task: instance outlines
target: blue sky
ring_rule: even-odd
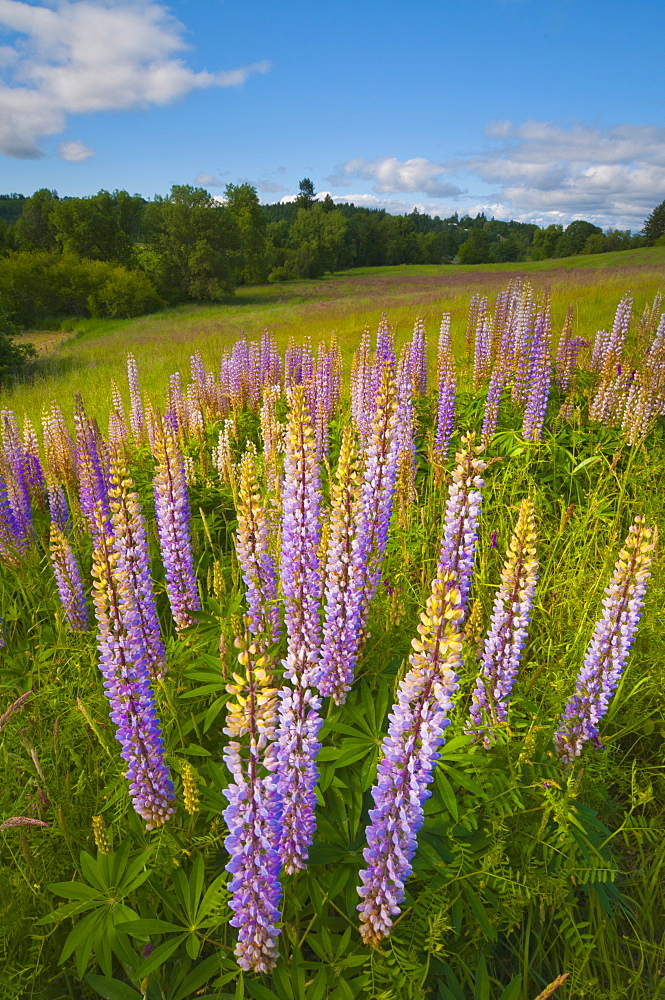
[[[665,76],[662,53],[665,24],[664,0],[477,0],[471,5],[445,0],[303,2],[299,0],[185,0],[167,5],[151,0],[68,0],[46,3],[0,0],[0,191],[30,193],[41,187],[56,188],[61,195],[82,195],[119,187],[148,196],[167,193],[172,183],[199,183],[220,196],[226,183],[252,182],[265,202],[292,196],[305,175],[336,199],[401,211],[419,209],[443,216],[459,211],[547,224],[585,218],[607,227],[640,229],[646,215],[665,198]]]

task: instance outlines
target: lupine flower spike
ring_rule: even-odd
[[[354,503],[357,484],[357,448],[352,426],[348,423],[344,428],[335,481],[332,490],[332,508],[325,574],[325,608],[319,689],[324,696],[331,696],[337,705],[343,703],[352,683],[360,642],[359,618],[362,595],[361,583],[354,560]]]
[[[194,570],[190,528],[190,510],[183,457],[176,434],[163,418],[154,415],[151,426],[154,453],[157,463],[153,482],[156,517],[162,557],[165,571],[167,592],[176,627],[179,631],[192,624],[193,620],[189,612],[200,610],[200,602]]]
[[[430,794],[428,786],[431,782],[452,703],[451,696],[457,689],[457,672],[460,666],[462,645],[460,627],[462,614],[461,595],[452,572],[443,572],[433,582],[430,596],[418,627],[419,639],[414,639],[409,671],[399,685],[397,700],[391,713],[388,734],[383,742],[376,784],[372,791],[375,808],[370,811],[370,823],[366,832],[367,846],[363,853],[367,868],[360,871],[361,885],[357,888],[362,901],[358,906],[361,921],[360,932],[365,943],[375,945],[389,933],[404,897],[404,881],[412,871],[411,862],[417,847],[416,837],[424,818],[423,805]]]
[[[96,543],[93,555],[93,596],[98,627],[98,646],[106,696],[111,704],[111,719],[117,727],[116,738],[122,747],[121,755],[128,765],[126,776],[135,811],[146,821],[148,830],[162,826],[174,812],[174,790],[164,758],[164,749],[148,674],[147,659],[140,631],[136,626],[135,600],[124,573],[118,569],[119,554],[114,550],[113,537],[105,533],[105,514],[100,503],[94,510]]]
[[[468,731],[482,736],[485,746],[489,747],[495,739],[494,728],[507,719],[507,705],[516,679],[531,613],[537,577],[536,538],[533,501],[527,499],[522,502],[515,530],[510,542],[506,560],[501,575],[501,585],[495,599],[489,632],[482,652],[482,671],[477,680],[470,709],[471,723]]]
[[[453,573],[460,590],[460,601],[463,619],[466,613],[475,556],[478,522],[482,500],[481,491],[484,485],[482,475],[487,463],[480,457],[483,447],[475,445],[475,435],[471,432],[462,438],[460,451],[456,454],[456,464],[453,472],[445,514],[444,530],[440,553],[440,567]]]
[[[236,543],[236,549],[245,582],[251,632],[255,636],[263,636],[268,643],[274,643],[279,636],[280,626],[277,602],[277,581],[275,565],[269,546],[271,524],[260,491],[256,470],[256,455],[253,446],[247,450],[241,461],[237,511],[238,527]]]
[[[226,867],[232,876],[228,886],[231,896],[229,904],[234,914],[230,922],[239,932],[235,952],[238,963],[245,971],[266,972],[273,968],[277,959],[276,939],[279,932],[276,925],[280,918],[279,906],[281,898],[279,845],[281,812],[273,757],[276,714],[276,693],[269,670],[268,655],[246,639],[236,639],[235,645],[240,651],[238,656],[244,675],[236,673],[228,689],[232,696],[224,732],[231,738],[223,756],[233,779],[224,792],[229,804],[223,813],[229,832],[224,845],[232,858]],[[239,741],[248,736],[246,748]]]
[[[318,557],[320,542],[320,488],[313,433],[302,387],[297,385],[291,392],[291,410],[286,438],[283,497],[281,583],[284,600],[288,647],[284,663],[285,677],[292,685],[285,685],[280,692],[279,723],[277,742],[278,771],[283,808],[281,851],[283,865],[288,873],[304,867],[314,831],[315,786],[318,776],[316,761],[319,747],[318,734],[322,721],[319,714],[320,700],[314,689],[319,681],[320,611],[320,583]]]
[[[114,548],[119,557],[118,570],[123,573],[135,597],[136,625],[140,630],[151,679],[156,680],[166,675],[166,656],[164,644],[161,637],[150,567],[146,526],[134,487],[133,481],[129,475],[121,448],[116,446],[111,451],[111,471],[109,493],[109,503],[114,540]]]
[[[66,619],[70,627],[74,630],[84,630],[88,628],[89,618],[79,567],[75,556],[70,544],[61,530],[56,524],[52,524],[50,534],[50,554],[59,595]]]
[[[593,637],[587,649],[582,668],[577,678],[576,689],[566,704],[554,741],[562,763],[570,765],[580,753],[585,741],[597,738],[599,722],[607,711],[610,698],[617,686],[628,657],[638,626],[657,537],[657,529],[647,527],[642,516],[638,516],[631,527],[616,564],[612,579],[605,591],[602,616],[595,626]]]

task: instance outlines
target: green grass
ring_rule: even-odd
[[[421,315],[426,322],[432,356],[442,312],[451,311],[455,346],[461,352],[469,300],[474,293],[487,294],[492,304],[497,293],[515,276],[524,276],[539,291],[551,286],[555,330],[562,324],[568,304],[574,305],[576,332],[592,339],[597,330],[610,327],[617,303],[626,290],[632,290],[637,315],[659,290],[665,290],[665,247],[522,264],[415,266],[357,269],[316,280],[240,288],[234,297],[220,304],[183,306],[132,320],[83,320],[73,323],[72,338],[34,364],[30,380],[0,393],[1,406],[38,418],[43,406],[55,398],[70,413],[74,392],[82,390],[91,415],[107,420],[110,378],[124,385],[126,352],[132,351],[137,358],[143,387],[161,406],[168,377],[175,369],[187,374],[190,354],[197,348],[209,367],[217,367],[223,349],[230,346],[243,331],[248,338],[258,337],[265,328],[272,331],[282,349],[292,336],[298,341],[310,336],[314,342],[335,333],[348,363],[366,323],[374,331],[384,310],[400,344],[410,337],[415,319]]]

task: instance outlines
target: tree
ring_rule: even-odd
[[[309,178],[305,177],[299,182],[299,193],[295,200],[295,203],[298,209],[302,209],[309,210],[312,206],[316,199],[316,194],[313,182]]]
[[[485,263],[490,260],[490,236],[486,229],[473,228],[470,233],[467,240],[458,248],[458,259],[460,264],[474,264]]]
[[[56,248],[56,231],[51,218],[54,207],[58,204],[58,197],[57,192],[46,189],[40,189],[24,202],[22,214],[16,224],[16,233],[19,246],[24,249],[47,250],[52,250]]]
[[[125,192],[116,192],[114,196],[102,189],[94,196],[82,198],[69,198],[56,203],[51,212],[50,219],[55,231],[57,244],[62,251],[73,253],[85,258],[129,265],[133,262],[133,238],[125,227],[132,225],[133,207],[131,197]]]
[[[269,268],[266,251],[267,221],[260,205],[256,189],[251,185],[246,183],[239,185],[228,184],[225,190],[226,206],[227,212],[236,225],[241,243],[241,252],[238,262],[238,278],[240,283],[259,283],[265,281]]]
[[[20,331],[17,325],[11,321],[4,308],[0,304],[0,387],[6,382],[7,378],[19,373],[26,363],[28,358],[35,356],[36,352],[32,344],[19,345],[15,343],[13,339]]]
[[[174,185],[166,198],[157,197],[151,206],[154,234],[151,246],[157,253],[153,274],[162,295],[172,301],[187,299],[218,299],[232,292],[237,282],[240,242],[238,228],[229,210],[213,199],[205,189],[186,185]]]
[[[656,207],[645,221],[642,233],[646,237],[647,245],[652,245],[662,237],[665,237],[665,200]]]

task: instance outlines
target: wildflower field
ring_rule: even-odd
[[[66,363],[80,350],[75,340],[38,382],[5,392],[0,427],[0,999],[194,1000],[507,1000],[665,998],[665,731],[662,561],[657,543],[665,505],[665,313],[655,271],[610,294],[586,275],[564,286],[497,271],[484,288],[478,275],[448,310],[435,298],[420,312],[416,285],[363,333],[373,293],[354,315],[351,296],[331,324],[323,303],[312,302],[307,336],[294,337],[278,310],[280,332],[210,332],[182,366],[188,331],[176,337],[180,371],[173,368],[174,343],[134,352],[129,341],[94,369],[113,340],[99,327],[81,341],[89,366]]]

